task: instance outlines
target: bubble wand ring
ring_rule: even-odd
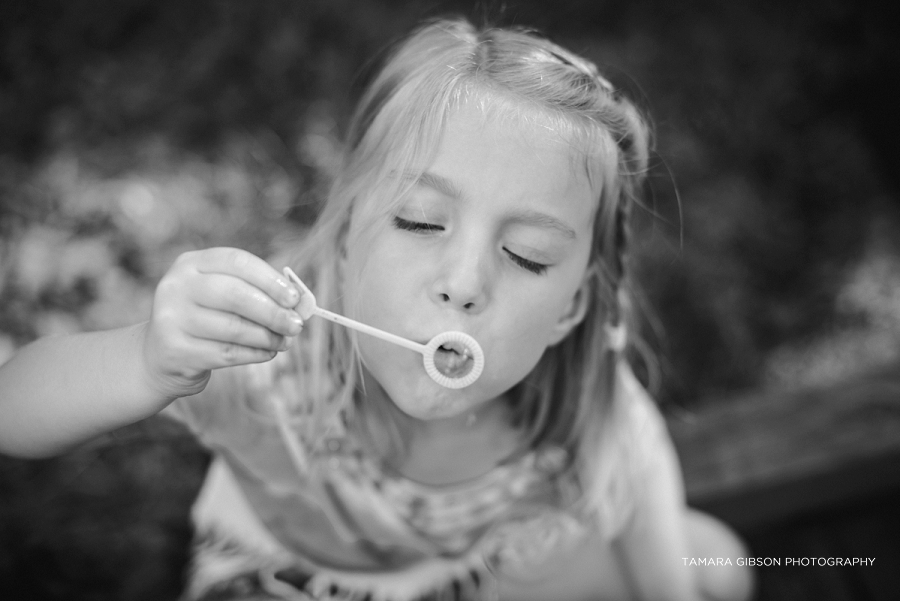
[[[452,389],[459,389],[469,386],[477,380],[483,371],[485,362],[483,350],[474,338],[462,332],[456,331],[443,332],[435,336],[426,344],[421,344],[318,307],[314,295],[302,281],[289,267],[285,267],[282,272],[302,293],[296,309],[304,321],[315,315],[338,324],[395,344],[422,354],[425,371],[439,385]],[[443,373],[435,363],[435,355],[442,346],[462,356],[464,365],[468,365],[471,359],[471,366],[465,374],[455,377]]]

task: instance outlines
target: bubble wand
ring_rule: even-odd
[[[422,354],[425,371],[436,383],[447,388],[460,389],[469,386],[477,380],[484,368],[484,353],[476,340],[467,334],[457,331],[447,331],[436,335],[424,345],[318,307],[315,296],[293,271],[288,267],[284,267],[283,272],[298,288],[301,292],[300,300],[296,309],[304,321],[315,315],[338,324],[398,345],[415,352]],[[438,352],[446,353],[441,361],[442,367],[436,366],[435,357]]]

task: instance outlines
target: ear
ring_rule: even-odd
[[[587,312],[591,298],[591,293],[589,285],[590,271],[584,278],[579,288],[576,292],[565,311],[553,328],[548,346],[552,346],[559,343],[568,335],[571,330],[582,322]]]

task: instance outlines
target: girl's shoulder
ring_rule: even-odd
[[[623,423],[632,437],[637,437],[637,442],[642,446],[649,443],[659,442],[659,436],[667,436],[667,430],[666,423],[658,404],[638,379],[628,364],[622,361],[617,370],[616,403],[623,413]]]
[[[605,447],[606,453],[597,457],[593,467],[605,475],[605,493],[594,499],[605,535],[613,538],[619,535],[629,522],[640,499],[646,492],[660,457],[669,456],[671,449],[671,443],[665,421],[658,405],[627,364],[623,363],[617,368],[614,406],[611,418],[615,424],[609,432],[612,442]]]

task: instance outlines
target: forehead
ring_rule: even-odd
[[[595,178],[591,177],[590,160],[584,150],[586,144],[572,131],[573,127],[532,108],[506,106],[503,102],[469,99],[450,110],[432,162],[426,170],[458,184],[452,195],[461,196],[469,190],[492,197],[518,196],[523,199],[576,200],[588,204],[592,210],[599,196]],[[423,181],[428,184],[432,179],[427,177]]]
[[[492,190],[512,194],[506,186],[517,187],[525,197],[552,198],[571,185],[580,189],[576,197],[589,196],[577,218],[593,227],[602,196],[601,192],[613,176],[610,147],[616,147],[609,134],[595,123],[579,123],[572,117],[557,114],[533,104],[472,84],[453,96],[442,109],[423,110],[418,119],[397,121],[390,127],[395,135],[382,138],[390,143],[379,149],[369,147],[366,161],[359,162],[357,176],[349,179],[354,208],[351,212],[351,233],[366,229],[365,224],[376,224],[381,215],[396,210],[406,202],[410,191],[423,181],[421,175],[436,170],[458,188],[477,186],[481,197],[492,197]],[[545,172],[553,177],[540,177]]]
[[[462,90],[459,99],[448,111],[441,138],[446,138],[448,134],[465,132],[471,135],[517,142],[524,146],[538,147],[564,153],[570,158],[572,170],[576,170],[599,158],[602,134],[601,128],[593,122],[581,121],[574,116],[540,107],[534,102],[511,97],[507,94],[483,90],[479,85]]]

